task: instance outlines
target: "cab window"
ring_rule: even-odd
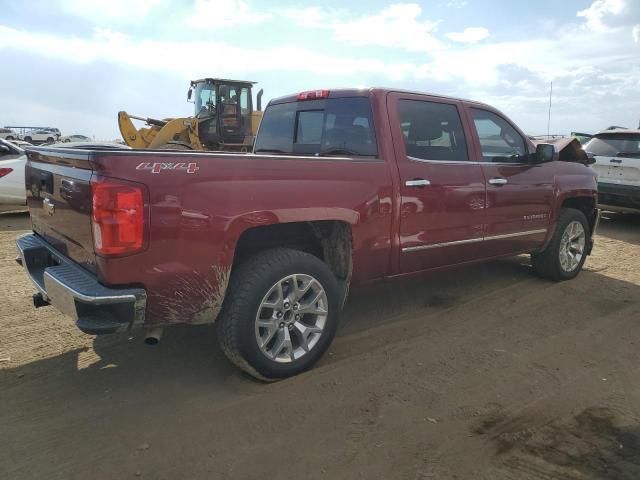
[[[405,100],[400,100],[398,105],[401,127],[407,156],[421,160],[448,161],[468,161],[468,155],[466,142],[458,110],[455,105],[427,101]]]
[[[521,135],[503,118],[491,112],[484,110],[472,108],[471,110],[474,123],[481,147],[482,151],[483,160],[488,162],[509,163],[526,163],[528,160],[528,153],[525,142]]]

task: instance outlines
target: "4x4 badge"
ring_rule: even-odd
[[[144,162],[139,164],[136,168],[136,170],[151,170],[151,174],[159,174],[162,170],[185,171],[189,174],[196,173],[200,168],[196,162],[185,163],[185,162],[170,163],[160,162]]]

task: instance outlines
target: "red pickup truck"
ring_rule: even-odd
[[[234,363],[255,377],[268,380],[291,376],[311,367],[329,347],[350,285],[530,252],[534,272],[554,281],[575,278],[591,250],[598,218],[596,176],[579,153],[558,152],[551,144],[534,145],[506,116],[488,105],[454,98],[388,89],[315,90],[272,100],[266,109],[252,154],[134,150],[77,150],[45,147],[29,149],[25,175],[33,232],[18,238],[19,261],[36,286],[35,306],[52,305],[73,318],[82,331],[100,335],[145,326],[150,341],[157,340],[160,328],[168,325],[216,323],[221,347]]]

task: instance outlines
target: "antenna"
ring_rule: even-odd
[[[553,87],[553,83],[551,80],[550,85],[549,103],[548,116],[547,137],[551,136],[550,135],[550,127],[551,117],[552,97]]]

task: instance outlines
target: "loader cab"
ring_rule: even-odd
[[[207,78],[193,81],[192,80],[187,98],[195,104],[195,116],[198,120],[198,132],[201,143],[208,149],[228,149],[237,146],[238,150],[250,151],[254,138],[252,125],[254,111],[252,103],[252,87],[254,82]]]

